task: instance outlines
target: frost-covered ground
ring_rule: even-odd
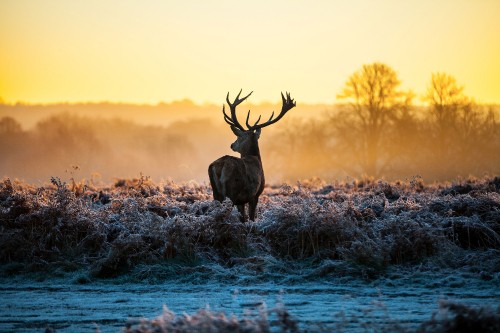
[[[96,322],[102,332],[115,332],[126,326],[129,331],[155,331],[182,327],[186,332],[209,326],[219,331],[264,332],[269,329],[326,331],[367,327],[380,330],[388,329],[430,332],[453,331],[455,325],[479,325],[499,331],[500,237],[500,181],[499,177],[468,180],[452,184],[425,185],[421,179],[395,183],[367,180],[327,184],[319,180],[266,188],[260,199],[257,222],[240,223],[237,211],[228,202],[212,202],[210,186],[196,184],[154,183],[145,178],[119,181],[110,186],[82,182],[66,184],[55,178],[49,185],[36,187],[6,179],[0,185],[0,242],[1,282],[0,329],[39,332],[49,325],[59,331],[94,331]],[[154,318],[161,314],[163,304],[178,315],[166,312],[156,320],[127,324],[127,318]],[[439,316],[430,320],[441,299],[453,302],[443,306]],[[206,303],[211,307],[209,312],[204,310]]]
[[[366,326],[386,332],[388,327],[398,331],[414,331],[438,309],[439,302],[444,300],[458,302],[476,310],[480,305],[494,310],[500,296],[497,285],[461,277],[450,282],[445,276],[422,276],[418,278],[387,278],[368,282],[359,280],[329,278],[319,281],[290,284],[258,283],[247,285],[220,283],[213,281],[198,285],[170,283],[165,284],[111,283],[96,282],[85,285],[78,285],[66,280],[38,282],[20,281],[6,283],[1,288],[2,299],[0,321],[0,331],[41,332],[49,326],[60,332],[93,332],[97,326],[103,332],[120,332],[126,323],[137,324],[141,318],[154,318],[161,314],[164,305],[181,317],[185,313],[192,315],[209,305],[212,312],[236,315],[240,319],[262,320],[261,326],[278,329],[287,326],[280,321],[280,314],[290,314],[288,328],[293,323],[300,329],[312,331],[363,331]],[[450,311],[447,316],[454,317]]]

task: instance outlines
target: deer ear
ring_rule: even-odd
[[[231,126],[231,129],[235,135],[239,137],[243,135],[243,131],[242,131],[238,128],[234,126]]]
[[[255,133],[257,137],[258,140],[260,137],[261,132],[261,128],[258,128],[255,132]]]

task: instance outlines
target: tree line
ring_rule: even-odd
[[[91,177],[97,180],[108,182],[121,178],[137,177],[142,173],[155,179],[175,179],[184,180],[193,178],[193,171],[185,164],[188,160],[191,166],[199,164],[194,148],[186,136],[169,128],[158,126],[147,126],[120,119],[109,119],[89,118],[73,115],[68,111],[39,121],[33,129],[23,130],[20,124],[13,117],[3,117],[0,122],[0,177],[18,178],[31,182],[47,182],[53,175],[67,180],[71,178],[78,180]]]
[[[425,106],[415,104],[416,96],[412,91],[402,91],[400,81],[395,70],[383,63],[365,64],[349,77],[337,98],[342,102],[337,110],[329,112],[319,120],[304,122],[296,121],[274,135],[269,144],[277,163],[276,168],[286,170],[288,179],[307,177],[311,170],[317,170],[316,176],[324,178],[354,177],[367,176],[378,178],[382,177],[393,179],[421,176],[429,180],[449,180],[459,177],[495,175],[500,173],[500,145],[499,124],[493,106],[480,105],[464,93],[464,89],[451,74],[443,73],[432,73],[425,95],[420,97]]]

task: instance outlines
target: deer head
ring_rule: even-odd
[[[231,126],[231,129],[237,137],[236,141],[231,145],[231,149],[236,152],[239,152],[242,156],[247,155],[252,155],[252,148],[256,145],[261,133],[261,129],[257,129],[256,131],[243,131],[237,128],[238,127]]]
[[[249,124],[250,110],[248,112],[246,119],[247,130],[242,126],[238,120],[236,114],[236,107],[248,98],[253,92],[251,92],[246,96],[240,99],[240,97],[242,90],[240,91],[232,104],[229,99],[229,91],[226,97],[226,101],[230,109],[230,115],[226,114],[225,108],[224,104],[222,110],[224,115],[224,119],[230,126],[233,133],[237,136],[237,140],[230,146],[235,152],[239,152],[242,156],[249,155],[259,155],[257,142],[260,137],[261,129],[278,121],[291,109],[296,106],[296,102],[291,98],[289,93],[286,93],[286,98],[281,92],[282,100],[282,108],[280,114],[274,119],[274,110],[272,113],[268,121],[261,124],[259,124],[261,117],[260,115],[257,120],[253,125]]]

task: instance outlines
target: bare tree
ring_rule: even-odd
[[[379,63],[365,64],[361,69],[350,76],[338,98],[347,102],[343,110],[331,120],[338,137],[337,149],[352,157],[345,166],[351,172],[357,173],[352,167],[353,163],[360,165],[360,172],[370,176],[379,176],[391,161],[391,157],[388,150],[383,150],[390,138],[389,134],[389,126],[395,123],[407,111],[414,94],[399,89],[400,82],[395,71],[387,65]]]
[[[432,134],[432,138],[436,155],[448,159],[450,158],[448,148],[453,142],[455,129],[457,125],[459,109],[469,102],[463,92],[463,86],[459,86],[454,77],[445,73],[433,73],[425,95],[424,100],[428,102],[430,106],[430,123]]]
[[[494,160],[495,152],[498,148],[497,143],[497,123],[492,109],[487,110],[479,105],[471,98],[464,94],[464,87],[458,84],[454,76],[444,73],[433,73],[424,98],[429,103],[429,111],[427,122],[428,141],[426,145],[429,156],[438,169],[438,177],[444,179],[451,175],[456,176],[483,172],[489,170],[495,172],[494,165],[486,166]]]
[[[274,111],[268,121],[259,124],[261,117],[252,125],[249,124],[250,110],[246,119],[247,130],[239,123],[236,114],[236,107],[249,97],[253,92],[240,99],[241,90],[232,104],[229,100],[229,93],[227,94],[226,101],[230,109],[230,115],[227,115],[223,106],[223,110],[224,119],[230,126],[237,139],[231,146],[234,151],[241,153],[241,158],[226,155],[211,163],[208,169],[208,172],[213,193],[214,199],[222,202],[226,198],[230,198],[233,203],[237,206],[240,213],[242,222],[246,220],[245,209],[245,205],[249,203],[249,216],[250,220],[255,220],[255,215],[258,199],[264,188],[265,182],[264,174],[258,142],[262,128],[270,125],[278,121],[291,109],[297,105],[294,101],[287,92],[286,97],[282,94],[282,109],[278,116],[274,119]]]
[[[20,123],[13,118],[8,116],[0,119],[0,136],[5,136],[14,135],[19,133],[22,132],[22,128]]]

